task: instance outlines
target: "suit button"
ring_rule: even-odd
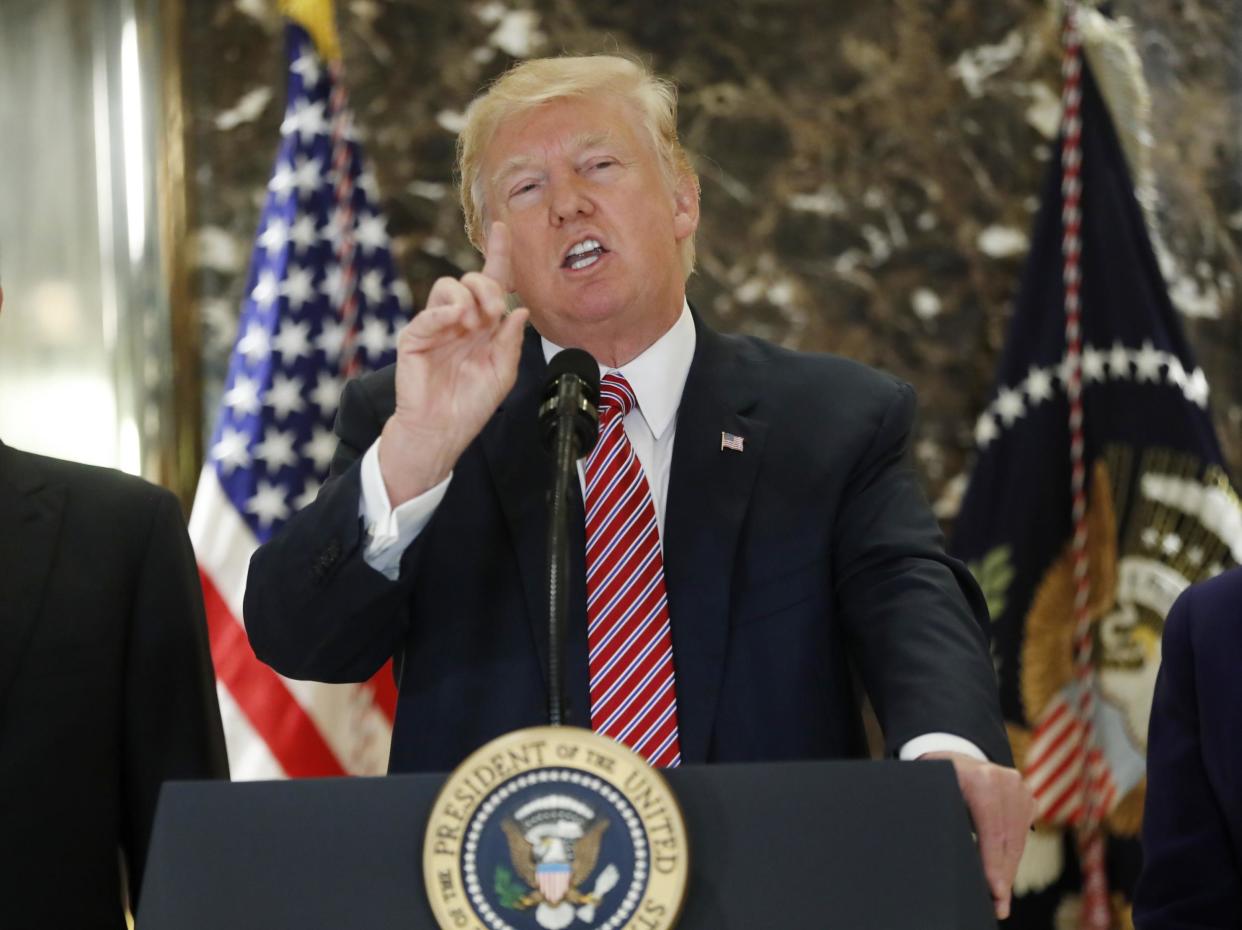
[[[341,545],[338,539],[333,538],[315,559],[312,567],[313,573],[317,578],[322,579],[328,574],[339,559],[341,554]]]

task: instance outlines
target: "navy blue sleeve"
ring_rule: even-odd
[[[411,570],[407,570],[422,547],[417,540],[403,555],[401,581],[392,582],[365,562],[363,533],[359,513],[361,456],[378,436],[386,419],[383,397],[375,401],[376,386],[391,393],[391,376],[382,374],[350,383],[343,393],[336,429],[339,442],[329,478],[313,503],[294,515],[280,532],[256,550],[251,560],[244,600],[245,629],[256,656],[286,677],[329,682],[358,682],[368,680],[396,651],[407,629]]]
[[[862,677],[884,732],[887,752],[895,756],[907,741],[930,732],[945,732],[970,740],[994,763],[1011,767],[1013,760],[1001,717],[994,670],[989,658],[986,629],[989,621],[982,593],[964,565],[945,554],[941,534],[908,457],[917,401],[910,386],[896,383],[869,446],[853,470],[834,529],[833,567],[837,582],[837,600]]]
[[[1148,739],[1148,779],[1142,839],[1144,863],[1135,894],[1134,917],[1137,930],[1201,930],[1242,927],[1242,875],[1230,838],[1225,815],[1211,778],[1205,754],[1202,719],[1203,683],[1197,680],[1195,621],[1199,590],[1191,588],[1180,597],[1169,612],[1164,631],[1162,663],[1155,689]]]

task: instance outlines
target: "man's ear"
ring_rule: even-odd
[[[679,177],[674,189],[674,229],[675,239],[680,242],[693,235],[699,225],[699,186],[697,177],[690,172]]]

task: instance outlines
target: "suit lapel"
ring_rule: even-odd
[[[0,703],[2,707],[37,617],[51,568],[64,505],[64,488],[47,483],[31,457],[0,444],[0,561],[4,579],[0,586]]]
[[[731,585],[739,538],[761,459],[768,425],[748,415],[758,396],[756,375],[736,345],[703,325],[696,315],[697,345],[679,408],[668,493],[663,546],[675,661],[680,743],[684,763],[707,762],[727,647]],[[722,432],[743,438],[743,450],[722,449]]]
[[[546,576],[548,518],[547,507],[552,459],[539,444],[537,414],[546,368],[540,337],[532,327],[527,329],[516,385],[482,433],[482,444],[509,530],[522,579],[528,618],[545,686],[548,656]],[[585,590],[585,529],[579,481],[572,481],[568,539],[569,557],[568,624],[565,665],[569,723],[589,727]]]

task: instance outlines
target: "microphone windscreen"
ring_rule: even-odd
[[[539,422],[542,440],[546,448],[552,449],[558,424],[564,415],[571,414],[572,428],[577,440],[577,455],[585,455],[594,447],[598,434],[598,408],[600,397],[600,376],[598,364],[590,354],[580,348],[570,348],[561,351],[549,361],[542,402],[539,409]]]
[[[583,383],[588,393],[588,398],[593,404],[598,402],[600,382],[599,366],[595,359],[585,350],[578,348],[568,348],[558,352],[548,363],[544,390],[551,390],[563,374],[570,373],[576,375]]]

